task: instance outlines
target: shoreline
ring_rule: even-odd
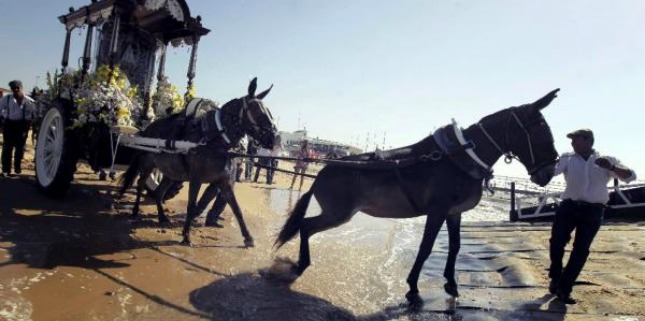
[[[25,159],[24,176],[0,179],[0,319],[13,320],[324,320],[445,320],[449,318],[485,320],[634,320],[645,317],[645,232],[645,223],[610,223],[603,226],[592,248],[592,253],[573,293],[581,302],[573,306],[558,305],[550,295],[546,295],[549,223],[464,222],[462,226],[462,247],[457,262],[457,274],[461,297],[455,301],[443,292],[443,267],[447,250],[447,238],[443,230],[421,275],[419,286],[426,305],[414,315],[406,307],[404,296],[407,290],[405,279],[415,256],[421,235],[416,229],[417,221],[381,220],[360,214],[348,224],[316,235],[311,240],[312,266],[290,286],[262,277],[262,272],[273,267],[277,259],[297,260],[299,239],[295,239],[276,252],[272,242],[288,213],[275,210],[295,202],[302,193],[287,190],[292,176],[276,172],[275,184],[236,183],[235,191],[249,229],[256,241],[254,248],[244,248],[237,223],[228,208],[224,212],[223,228],[193,227],[192,232],[194,247],[179,245],[186,203],[186,190],[166,204],[172,223],[169,227],[156,224],[156,207],[147,199],[142,207],[143,219],[135,221],[127,220],[128,210],[112,210],[112,196],[116,189],[112,181],[100,180],[82,163],[65,201],[48,199],[36,191],[32,165]],[[280,166],[288,169],[292,164],[282,160]],[[313,181],[306,178],[303,193]],[[26,157],[33,158],[31,145]],[[134,196],[129,192],[126,202]]]

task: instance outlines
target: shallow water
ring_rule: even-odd
[[[340,283],[347,286],[347,291],[342,298],[343,303],[350,305],[355,313],[362,314],[380,310],[403,303],[403,295],[409,290],[405,280],[415,260],[425,225],[425,217],[402,219],[376,218],[359,212],[347,223],[337,228],[318,233],[311,238],[312,264],[304,275],[308,282],[314,282],[313,288],[333,290]],[[445,223],[437,238],[431,255],[424,265],[419,281],[420,291],[430,292],[441,298],[448,298],[443,292],[443,272],[448,249],[448,240]],[[463,221],[503,221],[508,219],[508,203],[505,199],[484,197],[478,207],[463,215]],[[300,192],[272,188],[269,192],[269,202],[274,213],[288,213],[300,197]],[[495,263],[490,261],[484,262],[461,255],[457,265],[457,270],[485,270],[496,271]],[[307,217],[315,216],[321,211],[318,204],[313,197],[307,212]],[[462,241],[462,252],[467,252],[475,248],[466,241]],[[280,219],[273,228],[277,230],[284,220]],[[480,244],[475,246],[480,250],[488,248]]]

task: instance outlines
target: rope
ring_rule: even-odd
[[[303,173],[300,173],[292,171],[282,169],[264,165],[258,163],[254,163],[254,166],[262,168],[270,169],[274,171],[282,172],[297,175],[299,175],[311,178],[316,178],[317,176],[315,175]]]
[[[274,156],[268,156],[252,155],[234,152],[229,152],[228,155],[232,157],[269,159],[295,161],[301,161],[311,163],[321,163],[329,165],[350,166],[378,169],[386,169],[400,167],[404,167],[415,164],[419,162],[424,162],[430,160],[436,161],[441,158],[434,155],[423,155],[414,158],[398,159],[389,160],[387,159],[379,160],[381,159],[371,160],[352,160],[330,159],[301,158]]]

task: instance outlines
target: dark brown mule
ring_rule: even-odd
[[[418,278],[423,265],[430,254],[435,240],[444,221],[448,220],[450,243],[448,261],[444,275],[447,279],[446,290],[451,295],[457,295],[457,284],[454,278],[454,266],[459,246],[460,214],[475,207],[479,203],[483,188],[482,182],[491,176],[490,168],[503,154],[509,159],[518,158],[528,171],[533,182],[541,186],[547,185],[553,175],[557,154],[550,129],[540,111],[556,97],[557,89],[534,103],[505,109],[485,117],[475,124],[462,131],[457,127],[447,126],[415,144],[405,147],[383,152],[346,157],[340,160],[352,160],[351,165],[344,165],[340,162],[331,163],[320,171],[310,190],[298,201],[276,240],[276,245],[280,247],[300,233],[300,245],[299,260],[293,271],[300,276],[310,264],[309,239],[313,234],[347,223],[358,210],[374,217],[393,218],[408,218],[426,215],[427,221],[417,257],[407,279],[409,290],[405,297],[413,304],[422,304],[417,285]],[[304,218],[312,195],[316,197],[322,211],[318,216]],[[382,159],[383,161],[364,161],[370,159]],[[395,162],[399,165],[389,165]]]
[[[155,197],[160,222],[167,222],[162,205],[164,194],[174,181],[189,181],[189,195],[186,220],[184,226],[182,243],[190,245],[190,223],[198,214],[197,197],[202,184],[210,183],[201,199],[211,200],[218,189],[231,207],[240,227],[247,246],[253,246],[253,239],[248,231],[238,204],[229,181],[229,173],[226,169],[228,158],[228,151],[232,146],[237,146],[244,135],[249,135],[266,148],[272,149],[277,130],[270,113],[261,101],[269,92],[271,88],[255,96],[258,81],[254,78],[249,85],[247,96],[229,101],[221,107],[205,111],[200,115],[189,117],[181,114],[158,120],[149,125],[140,135],[146,137],[163,138],[169,140],[183,140],[201,143],[198,147],[193,148],[186,154],[139,152],[122,178],[120,191],[122,195],[133,183],[136,177],[139,176],[136,201],[133,210],[133,216],[139,215],[139,204],[145,181],[155,167],[163,173],[164,178],[155,192]]]

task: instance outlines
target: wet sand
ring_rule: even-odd
[[[166,204],[173,224],[163,228],[156,223],[156,208],[149,202],[145,204],[143,220],[132,221],[127,218],[127,210],[114,210],[111,205],[116,187],[110,181],[102,182],[84,165],[79,166],[75,181],[65,201],[48,199],[36,191],[31,164],[27,164],[22,177],[0,179],[0,320],[498,320],[645,320],[645,225],[641,223],[607,223],[601,230],[593,246],[590,258],[573,292],[580,304],[565,307],[546,294],[549,224],[525,224],[470,222],[463,224],[462,247],[457,266],[461,298],[454,300],[444,293],[442,273],[447,249],[447,240],[443,231],[437,241],[433,254],[424,267],[419,283],[426,304],[419,312],[408,309],[404,297],[407,288],[405,281],[421,235],[417,231],[420,220],[396,220],[376,219],[360,214],[342,227],[316,235],[311,242],[312,264],[302,277],[290,285],[264,276],[278,258],[297,259],[298,240],[292,241],[276,253],[272,246],[275,235],[285,220],[284,209],[295,203],[300,193],[287,191],[290,176],[278,172],[276,185],[238,183],[235,190],[256,245],[245,249],[237,224],[227,208],[222,229],[193,227],[193,248],[180,245],[180,231],[185,211],[186,192]]]

